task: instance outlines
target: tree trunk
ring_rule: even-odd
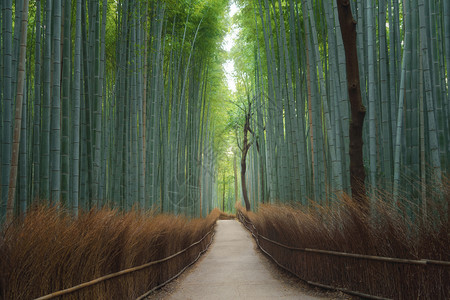
[[[246,172],[246,157],[249,149],[251,145],[252,144],[248,142],[248,137],[247,137],[249,130],[250,132],[251,103],[249,103],[249,108],[246,114],[244,129],[244,133],[243,144],[241,162],[241,179],[242,191],[245,204],[247,212],[248,211],[250,211],[250,204],[247,191],[245,174]]]
[[[362,137],[363,121],[365,116],[366,110],[362,102],[360,86],[358,61],[356,43],[356,22],[353,18],[350,5],[349,0],[337,0],[339,19],[346,57],[346,69],[348,86],[348,90],[351,109],[351,119],[349,132],[350,136],[350,146],[349,150],[350,158],[350,175],[352,194],[353,199],[366,207],[367,203],[365,188],[364,184],[365,178],[365,171],[363,161],[363,141]]]

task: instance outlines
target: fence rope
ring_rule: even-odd
[[[338,256],[380,261],[395,263],[412,264],[420,265],[424,266],[432,264],[446,267],[450,266],[450,262],[433,260],[412,260],[366,255],[324,250],[305,248],[299,248],[288,246],[272,240],[258,233],[258,231],[254,224],[239,210],[237,214],[239,219],[244,226],[252,235],[261,251],[269,257],[280,267],[305,282],[314,286],[315,286],[332,290],[341,291],[345,293],[355,295],[364,298],[382,300],[389,299],[346,289],[323,284],[306,280],[301,277],[293,271],[280,263],[260,245],[259,238],[261,238],[278,246],[291,250],[303,252],[307,252]],[[251,229],[249,225],[251,225]]]
[[[72,293],[81,289],[92,286],[101,282],[117,277],[132,273],[149,267],[153,265],[161,263],[169,260],[185,252],[191,248],[199,244],[209,235],[213,232],[214,224],[208,233],[206,233],[199,241],[195,242],[189,246],[182,250],[165,258],[147,263],[142,265],[130,268],[106,275],[87,282],[62,290],[34,299],[37,300],[42,300],[53,299],[53,298]]]

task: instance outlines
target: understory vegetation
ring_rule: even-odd
[[[63,210],[41,206],[32,209],[22,222],[13,224],[3,230],[0,240],[0,299],[32,299],[80,284],[116,272],[165,258],[186,248],[203,237],[211,230],[220,214],[218,210],[213,210],[206,218],[189,220],[183,217],[133,211],[122,213],[114,209],[93,210],[80,214],[76,220]],[[208,245],[211,235],[185,252],[170,260],[133,273],[111,279],[57,299],[133,299],[171,278],[196,258],[201,251]]]
[[[359,206],[346,195],[342,196],[339,205],[326,207],[320,206],[282,205],[262,204],[257,213],[247,212],[238,204],[238,209],[255,227],[259,235],[284,245],[291,247],[306,249],[302,251],[283,248],[263,238],[258,238],[261,247],[266,251],[280,264],[304,280],[376,296],[397,299],[448,299],[450,295],[450,272],[449,267],[436,264],[421,264],[381,261],[315,252],[308,249],[313,249],[413,260],[425,260],[450,261],[449,223],[446,208],[437,205],[433,205],[433,213],[424,218],[417,216],[410,218],[405,216],[403,211],[392,205],[391,195],[379,190],[379,197],[376,205],[369,214],[363,213]],[[446,178],[443,191],[435,190],[428,201],[435,197],[443,197],[447,203],[450,199],[450,184]],[[405,206],[410,204],[407,199],[402,199]]]

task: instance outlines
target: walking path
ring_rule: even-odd
[[[283,276],[272,263],[268,262],[266,258],[256,250],[256,245],[249,232],[245,230],[241,224],[234,220],[219,220],[216,226],[216,234],[213,242],[205,256],[186,275],[181,277],[172,294],[163,296],[164,299],[257,299],[331,299],[330,295],[321,294],[317,297],[317,291],[306,291],[305,286],[301,286],[297,283],[287,282],[277,277]]]

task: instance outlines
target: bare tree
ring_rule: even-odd
[[[339,18],[344,46],[346,59],[346,67],[348,86],[348,91],[351,109],[351,119],[349,132],[350,138],[350,145],[349,149],[350,159],[350,175],[352,194],[352,198],[367,209],[367,203],[365,187],[364,183],[365,179],[365,172],[363,160],[363,141],[362,137],[363,129],[363,125],[366,109],[362,103],[357,52],[356,43],[356,22],[352,15],[350,4],[348,0],[337,0]]]
[[[254,134],[250,127],[251,113],[251,106],[252,104],[250,100],[247,100],[247,105],[244,109],[245,117],[245,121],[243,129],[243,141],[242,146],[238,145],[242,153],[241,158],[241,181],[243,197],[247,211],[250,211],[250,203],[248,198],[248,194],[246,184],[246,176],[245,178],[246,170],[246,160],[247,154],[249,150],[253,143],[253,140],[249,140],[248,133]]]

